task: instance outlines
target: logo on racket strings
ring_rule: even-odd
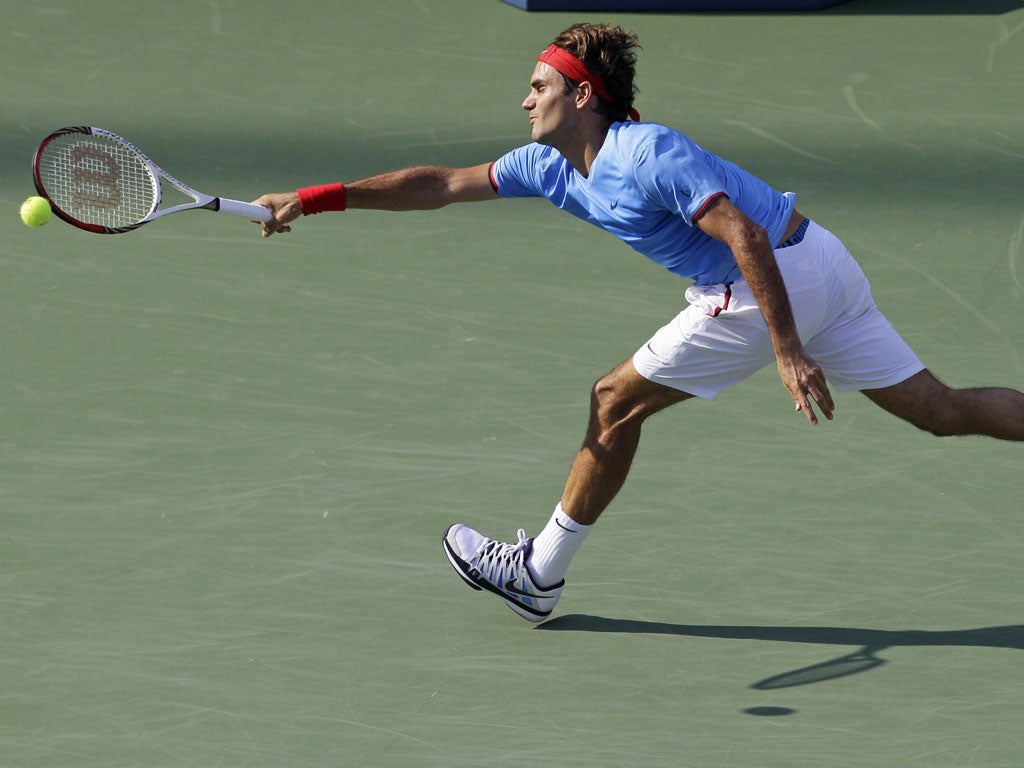
[[[71,154],[73,169],[72,177],[73,189],[73,205],[77,207],[87,207],[103,209],[113,209],[121,206],[123,197],[120,185],[121,171],[118,161],[111,153],[95,145],[80,144],[72,147]]]

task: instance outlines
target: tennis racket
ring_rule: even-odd
[[[129,141],[109,131],[95,127],[77,126],[63,128],[50,134],[40,144],[33,157],[33,174],[37,192],[49,201],[54,213],[66,222],[86,231],[105,234],[125,233],[163,216],[187,210],[200,209],[230,214],[264,222],[271,221],[272,215],[267,208],[258,205],[202,193],[178,180],[159,167]],[[159,209],[164,183],[191,197],[193,201]]]

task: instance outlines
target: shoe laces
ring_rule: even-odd
[[[514,544],[490,540],[482,546],[474,559],[473,564],[481,575],[493,583],[504,584],[507,580],[517,577],[525,565],[525,559],[530,549],[531,542],[527,537],[523,529],[518,529],[518,542]]]

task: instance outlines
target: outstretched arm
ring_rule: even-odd
[[[344,185],[345,207],[396,211],[436,209],[452,203],[497,199],[498,195],[491,184],[489,172],[490,163],[464,168],[449,168],[437,166],[418,166],[372,176]],[[263,224],[263,237],[269,237],[276,232],[287,232],[291,231],[290,223],[304,213],[298,192],[265,194],[253,202],[268,208],[274,215],[274,220]]]
[[[797,411],[802,411],[813,425],[818,421],[810,401],[816,402],[827,419],[833,419],[834,404],[821,368],[807,353],[798,335],[787,291],[765,231],[737,208],[727,197],[721,197],[712,203],[696,224],[705,232],[729,245],[741,271],[759,305],[769,331],[781,378],[794,400]]]

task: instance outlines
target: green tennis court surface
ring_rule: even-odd
[[[187,184],[238,199],[415,163],[477,164],[529,138],[521,103],[536,53],[580,14],[529,14],[496,0],[293,3],[205,3],[16,4],[4,14],[0,149],[0,349],[0,764],[20,768],[267,766],[1020,766],[1024,652],[1020,447],[977,439],[937,441],[889,418],[855,394],[839,397],[836,421],[810,429],[769,370],[711,403],[686,403],[650,422],[631,480],[575,562],[556,619],[537,629],[461,583],[441,553],[440,534],[454,520],[510,540],[521,525],[534,535],[548,518],[583,432],[590,382],[626,357],[681,305],[684,285],[611,239],[538,201],[477,204],[425,214],[342,213],[301,220],[292,234],[261,242],[255,226],[230,217],[185,213],[121,236],[85,235],[58,221],[31,231],[17,220],[17,205],[33,191],[28,166],[36,142],[57,126],[87,123],[122,133]],[[877,300],[934,372],[951,383],[1024,385],[1024,98],[1024,11],[1015,3],[934,4],[853,0],[829,12],[797,14],[605,15],[641,36],[639,109],[799,195],[799,208],[841,235],[872,278]]]

